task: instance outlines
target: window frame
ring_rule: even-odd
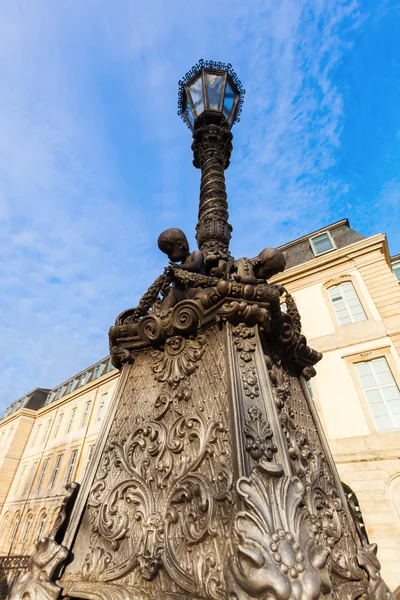
[[[377,428],[369,405],[360,382],[355,366],[356,364],[380,358],[385,358],[388,364],[390,371],[399,390],[400,390],[400,373],[397,366],[396,361],[392,353],[392,348],[389,344],[376,348],[363,350],[355,353],[351,353],[341,356],[346,362],[365,417],[366,421],[371,433],[387,435],[389,433],[396,433],[398,436],[399,428],[388,429],[384,430]]]
[[[38,480],[38,482],[36,488],[36,493],[39,493],[43,484],[44,479],[46,475],[48,467],[50,463],[50,456],[47,456],[44,460],[42,466]]]
[[[86,401],[83,414],[80,428],[84,428],[88,423],[91,410],[92,401],[92,397],[90,399]]]
[[[66,481],[67,483],[72,481],[72,477],[74,476],[78,461],[79,455],[79,448],[74,448],[72,451],[68,465],[68,466],[66,474]]]
[[[354,326],[358,326],[359,323],[364,323],[375,320],[363,293],[357,277],[348,273],[341,275],[329,279],[322,284],[322,292],[326,303],[336,332],[342,331],[347,327]],[[353,322],[346,325],[340,325],[328,290],[332,287],[340,285],[347,282],[351,282],[366,316],[365,320],[357,322]]]
[[[77,411],[77,406],[74,406],[71,411],[67,429],[66,433],[68,434],[71,433],[72,428],[74,423]]]
[[[53,471],[52,475],[50,480],[49,487],[50,490],[54,489],[55,486],[57,481],[60,470],[60,468],[64,454],[64,452],[57,454],[56,458],[56,462]]]
[[[346,280],[348,281],[343,281],[333,284],[326,288],[328,293],[329,298],[334,312],[337,323],[339,327],[345,327],[352,324],[368,320],[367,314],[361,301],[356,288],[353,281]],[[355,322],[351,309],[348,304],[348,299],[345,298],[343,291],[340,287],[346,284],[350,284],[352,287],[365,316],[365,318]],[[334,303],[329,290],[332,290],[334,288],[338,288],[340,295],[341,293],[342,302],[344,302],[346,309],[351,320],[351,323],[340,323],[338,314],[337,314]]]
[[[17,512],[13,520],[12,526],[10,530],[8,538],[8,542],[12,544],[14,541],[18,530],[19,524],[21,520],[21,513]]]
[[[335,242],[330,232],[328,230],[319,233],[311,237],[309,237],[310,246],[313,253],[314,257],[318,257],[319,256],[324,255],[337,249],[336,243]],[[322,252],[317,252],[314,244],[314,240],[322,236],[327,235],[329,240],[332,244],[332,248],[329,249]]]
[[[40,517],[38,530],[36,534],[35,541],[36,542],[38,542],[41,538],[46,524],[47,518],[47,514],[46,512],[42,512]]]
[[[30,529],[32,525],[33,518],[33,514],[31,511],[27,516],[23,532],[21,539],[21,543],[24,544],[27,542]]]
[[[395,260],[391,265],[392,271],[398,280],[399,284],[400,282],[400,260]],[[396,271],[398,271],[398,275],[397,273]]]

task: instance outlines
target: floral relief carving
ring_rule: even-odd
[[[281,427],[287,443],[288,453],[295,473],[304,485],[304,502],[309,514],[309,523],[315,540],[320,546],[330,550],[330,568],[336,590],[341,586],[352,586],[351,582],[363,581],[363,575],[356,560],[357,548],[355,540],[357,535],[355,528],[348,521],[340,494],[336,487],[318,434],[305,397],[298,380],[288,375],[278,357],[267,357],[267,364],[274,392]]]
[[[252,399],[253,399],[259,396],[259,387],[254,359],[254,355],[256,347],[256,342],[254,329],[247,327],[243,322],[237,326],[232,328],[233,338],[235,347],[239,355],[239,367],[245,395]]]
[[[157,382],[167,382],[170,387],[174,389],[178,386],[183,379],[193,373],[204,352],[205,336],[200,335],[195,338],[185,338],[181,336],[173,336],[165,341],[164,351],[157,350],[152,353],[154,363],[153,369]]]
[[[231,552],[231,542],[228,534],[233,518],[235,500],[227,415],[227,382],[225,378],[224,341],[216,327],[216,335],[205,345],[206,334],[195,339],[176,336],[159,351],[149,351],[146,358],[136,359],[133,369],[136,374],[130,381],[120,407],[88,498],[88,518],[91,525],[90,545],[78,581],[84,580],[85,585],[119,585],[134,581],[135,589],[162,590],[168,580],[171,591],[218,599],[225,596],[223,569],[226,555]],[[143,398],[143,404],[137,404],[138,395]],[[215,392],[210,391],[210,385],[215,387]]]
[[[298,478],[293,476],[285,476],[281,465],[260,461],[248,478],[241,478],[237,484],[238,493],[247,508],[237,514],[234,525],[239,543],[230,559],[227,575],[228,585],[228,597],[243,600],[253,598],[266,598],[280,600],[294,598],[310,598],[319,599],[331,597],[332,584],[327,563],[330,550],[317,544],[310,530],[307,511],[303,505],[304,486]]]
[[[244,433],[246,440],[245,448],[252,458],[257,461],[264,460],[270,461],[273,459],[273,455],[277,452],[277,448],[272,440],[273,434],[269,423],[262,419],[262,414],[260,408],[253,406],[248,409],[250,419],[245,421]]]

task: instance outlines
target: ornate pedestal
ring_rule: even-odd
[[[286,298],[290,315],[280,312],[279,295],[283,291],[268,285],[253,287],[227,282],[205,290],[202,300],[183,300],[166,314],[150,314],[132,324],[131,310],[121,315],[111,333],[115,360],[124,360],[118,391],[102,431],[91,468],[78,495],[60,553],[51,552],[63,561],[69,552],[69,562],[62,564],[58,584],[62,596],[88,599],[257,598],[282,600],[332,598],[344,599],[392,597],[380,576],[375,547],[366,545],[349,508],[304,379],[313,373],[313,365],[321,356],[309,348],[299,331],[300,321],[291,297]],[[58,593],[47,594],[35,583],[36,598],[56,598]],[[243,298],[251,293],[263,299],[258,302]]]

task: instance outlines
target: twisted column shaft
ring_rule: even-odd
[[[201,180],[198,222],[196,229],[196,237],[199,249],[203,251],[207,263],[216,263],[222,260],[226,261],[229,256],[229,243],[231,235],[232,227],[228,222],[229,217],[224,172],[229,165],[229,161],[232,149],[232,134],[229,129],[228,123],[225,119],[210,123],[205,118],[197,122],[193,134],[193,140],[192,148],[194,155],[193,163],[196,168],[200,168],[202,172]]]

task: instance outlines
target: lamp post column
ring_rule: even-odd
[[[196,237],[199,249],[203,251],[206,262],[215,265],[213,270],[220,270],[222,264],[229,259],[229,244],[231,236],[232,228],[228,221],[229,216],[224,171],[228,168],[232,149],[232,134],[227,120],[223,118],[213,118],[204,113],[196,121],[193,133],[193,163],[196,168],[200,168],[202,173],[201,178],[200,197],[198,217],[198,223],[196,227]]]

